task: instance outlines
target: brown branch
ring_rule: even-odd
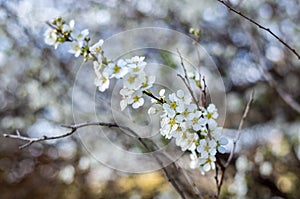
[[[4,137],[14,139],[25,141],[26,141],[26,143],[20,146],[19,145],[19,149],[22,149],[27,147],[36,142],[40,142],[48,140],[59,139],[72,135],[76,130],[74,130],[72,129],[71,131],[61,135],[57,136],[53,136],[49,137],[44,135],[44,136],[36,138],[32,138],[23,136],[20,134],[18,130],[16,130],[16,135],[10,134],[3,134]]]
[[[254,89],[251,93],[250,99],[249,100],[244,111],[243,115],[239,124],[238,131],[236,135],[236,136],[233,141],[233,145],[229,158],[228,158],[226,163],[225,163],[224,167],[227,168],[232,160],[234,152],[235,152],[237,142],[239,139],[240,138],[244,122],[247,117],[248,114],[252,103],[254,98]]]
[[[195,96],[193,92],[191,86],[190,88],[190,84],[189,86],[186,80],[182,75],[178,74],[177,75],[183,82],[189,91],[193,99],[193,100],[198,107],[199,109],[199,105],[198,101]]]
[[[56,136],[44,136],[36,138],[32,138],[24,136],[22,136],[19,132],[19,130],[16,130],[16,135],[10,134],[3,134],[4,137],[14,139],[25,141],[27,142],[19,147],[21,149],[22,149],[27,147],[36,142],[40,142],[48,140],[52,140],[64,138],[69,136],[76,132],[79,128],[90,126],[105,126],[110,128],[111,127],[117,127],[126,130],[130,132],[135,136],[137,136],[137,135],[134,131],[127,127],[118,125],[114,123],[93,122],[92,122],[90,123],[83,123],[75,125],[63,125],[61,126],[65,128],[72,129],[66,133]]]
[[[236,148],[237,143],[241,135],[242,130],[244,122],[247,117],[252,103],[254,98],[254,90],[253,90],[250,96],[250,98],[246,106],[242,116],[241,120],[239,124],[238,131],[233,141],[233,146],[230,154],[225,164],[224,165],[218,157],[217,160],[217,166],[219,166],[221,170],[221,176],[219,180],[218,177],[218,171],[216,168],[216,173],[215,178],[217,185],[217,193],[215,197],[217,199],[219,198],[220,193],[223,183],[225,175],[225,172],[227,168],[230,164],[233,158],[234,153]]]
[[[200,91],[200,95],[198,101],[199,105],[205,107],[206,107],[206,87],[207,87],[206,85],[204,76],[202,77],[200,73],[200,72],[198,72],[200,78],[199,82],[200,80],[200,88],[199,86]],[[193,46],[194,44],[196,49],[198,61],[198,71],[201,71],[200,70],[201,62],[201,58],[199,49],[198,49],[197,45],[200,40],[200,37],[195,37],[196,41],[194,43],[193,41]],[[204,86],[202,90],[201,86],[201,76],[202,78],[204,83],[203,87]]]
[[[198,100],[202,103],[199,105],[206,107],[207,105],[207,92],[206,94],[207,87],[205,79],[204,75],[203,77],[202,75],[203,84],[204,84],[202,89],[201,87],[201,79],[199,80],[200,82],[200,100]]]
[[[23,149],[29,146],[34,143],[49,140],[59,139],[64,138],[70,136],[75,133],[78,129],[90,126],[102,126],[110,128],[118,128],[126,130],[132,134],[130,135],[137,137],[138,141],[147,149],[147,151],[151,152],[150,148],[144,140],[134,131],[128,127],[116,124],[116,123],[94,122],[88,122],[79,124],[71,125],[62,125],[62,127],[69,129],[71,130],[69,132],[56,136],[44,136],[36,138],[32,138],[24,136],[22,136],[18,130],[17,130],[15,135],[11,134],[3,134],[4,137],[14,139],[25,141],[27,142],[18,148]],[[168,170],[163,165],[161,161],[153,154],[152,154],[156,160],[162,167],[162,169],[168,180],[173,186],[177,192],[178,192],[182,199],[186,199],[186,197],[174,177],[172,177]],[[173,167],[178,169],[180,167],[174,162],[172,163]],[[188,180],[187,176],[185,176],[187,180]],[[196,194],[200,193],[201,192],[197,192]],[[200,197],[198,198],[201,198],[201,194]]]
[[[217,192],[215,196],[216,199],[218,199],[220,195],[221,190],[223,183],[225,175],[226,168],[223,164],[219,158],[217,158],[216,161],[217,164],[216,169],[215,179],[217,188]],[[221,176],[219,180],[218,176],[219,169],[220,167],[221,175]]]
[[[162,104],[166,103],[165,102],[164,100],[159,98],[155,96],[149,91],[146,90],[141,92],[144,92],[142,93],[154,99],[158,102]]]
[[[197,106],[198,108],[199,109],[200,109],[198,100],[197,99],[195,96],[195,95],[191,87],[190,82],[188,77],[186,68],[183,62],[183,59],[181,54],[179,50],[177,49],[178,54],[180,58],[181,65],[184,72],[184,78],[182,75],[178,74],[176,75],[182,80],[189,91],[193,99],[193,100]]]
[[[263,75],[263,76],[268,83],[270,87],[274,88],[277,93],[278,93],[280,98],[292,109],[300,114],[300,104],[294,100],[292,96],[282,88],[282,87],[273,77],[270,72],[269,72],[264,68],[268,68],[266,66],[265,60],[264,60],[257,43],[252,34],[248,33],[244,24],[242,26],[250,39],[251,39],[251,48],[255,54],[258,58],[259,66],[258,68]]]
[[[183,59],[181,54],[178,48],[177,51],[177,52],[180,58],[180,62],[182,63],[180,63],[184,72],[184,76],[187,81],[187,83],[190,87],[190,83],[188,77],[186,68],[183,62]]]
[[[294,48],[293,48],[282,39],[270,30],[270,29],[263,26],[257,22],[250,18],[245,15],[239,11],[238,11],[233,8],[227,3],[222,0],[216,0],[225,6],[231,11],[237,14],[248,21],[257,26],[257,27],[266,31],[270,34],[275,38],[287,48],[294,54],[296,55],[299,60],[300,58],[300,56]]]
[[[216,196],[215,194],[215,199],[218,199],[220,194],[220,190],[219,181],[218,174],[219,172],[218,161],[217,164],[215,171],[215,177],[214,178],[216,183],[217,191]],[[219,161],[219,159],[216,160]]]
[[[202,196],[200,191],[195,183],[190,177],[187,173],[186,170],[181,167],[178,166],[178,167],[181,171],[182,172],[184,177],[185,177],[187,181],[194,190],[195,193],[198,199],[202,199]]]

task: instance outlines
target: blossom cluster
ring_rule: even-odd
[[[81,55],[83,56],[85,61],[92,60],[96,77],[94,83],[100,92],[103,92],[109,88],[110,79],[114,78],[117,79],[123,79],[123,87],[120,91],[122,98],[120,104],[122,111],[126,108],[128,104],[131,104],[134,109],[138,108],[144,104],[143,92],[152,87],[155,80],[155,76],[150,76],[146,74],[144,70],[147,63],[144,61],[145,57],[135,56],[129,59],[119,59],[116,63],[108,59],[104,56],[104,52],[102,48],[104,42],[101,38],[96,44],[89,46],[89,37],[88,39],[89,30],[85,29],[76,34],[74,30],[75,21],[71,20],[68,25],[62,18],[56,18],[49,23],[50,27],[45,31],[45,43],[49,45],[53,45],[56,49],[60,43],[70,42],[70,48],[68,52],[74,54],[76,58]]]
[[[216,120],[218,116],[217,110],[214,104],[210,104],[205,108],[193,101],[191,96],[186,94],[181,90],[166,96],[163,88],[159,93],[159,97],[155,97],[150,90],[155,81],[155,76],[148,75],[145,71],[146,64],[145,57],[137,56],[127,59],[120,59],[115,62],[104,56],[104,52],[102,48],[104,42],[101,38],[98,42],[91,46],[89,44],[90,39],[88,37],[89,32],[87,29],[77,32],[74,29],[75,23],[73,19],[67,24],[62,18],[57,18],[48,23],[49,28],[45,33],[45,40],[46,44],[54,46],[55,50],[61,43],[70,42],[70,47],[69,52],[76,56],[74,57],[83,56],[85,61],[93,61],[94,72],[96,76],[94,83],[101,93],[108,89],[111,79],[122,79],[123,86],[120,92],[122,98],[120,105],[122,111],[129,105],[136,109],[144,105],[144,94],[152,97],[153,106],[148,110],[148,114],[154,114],[159,113],[161,118],[160,127],[160,134],[167,139],[175,139],[175,143],[184,151],[190,151],[190,156],[191,160],[190,165],[191,168],[200,168],[202,173],[215,169],[216,156],[217,152],[224,153],[225,151],[224,145],[228,142],[226,138],[222,137],[221,131],[217,126]],[[190,73],[188,78],[196,83],[196,86],[202,90],[206,89],[204,79],[200,77],[199,73]]]
[[[160,132],[165,138],[170,139],[174,138],[176,145],[180,146],[183,151],[187,150],[191,152],[190,156],[191,160],[190,165],[191,168],[200,168],[202,173],[215,169],[215,164],[217,151],[221,153],[225,153],[224,145],[228,143],[227,139],[221,135],[221,131],[217,127],[217,123],[215,120],[218,116],[217,110],[214,104],[209,104],[207,108],[198,106],[192,102],[192,98],[185,94],[181,89],[174,93],[169,94],[167,98],[164,94],[166,90],[160,90],[160,96],[164,103],[160,102],[151,107],[148,112],[150,114],[161,113],[161,125]],[[161,103],[161,106],[156,105]]]
[[[98,61],[94,61],[94,69],[97,77],[95,80],[95,84],[101,92],[105,91],[109,86],[109,82],[111,78],[119,79],[123,79],[123,86],[119,93],[122,95],[122,99],[120,102],[121,110],[124,110],[130,103],[134,109],[138,108],[144,104],[143,92],[152,87],[155,80],[155,76],[150,76],[145,73],[144,69],[147,63],[144,61],[145,57],[135,56],[129,59],[119,59],[116,63],[112,62],[108,63],[108,65],[104,65],[103,63],[99,63]]]
[[[55,49],[61,44],[65,42],[71,42],[69,51],[67,52],[74,54],[76,58],[77,57],[81,55],[88,56],[88,44],[89,38],[87,37],[89,33],[88,29],[85,29],[79,32],[75,31],[74,32],[75,20],[71,20],[68,25],[62,18],[59,17],[55,19],[48,25],[50,26],[46,31],[44,35],[45,37],[45,43],[49,45],[53,45]]]

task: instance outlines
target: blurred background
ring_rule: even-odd
[[[238,147],[238,153],[227,171],[220,198],[300,198],[300,117],[300,60],[272,36],[233,13],[217,1],[188,0],[91,0],[85,1],[63,0],[0,0],[0,133],[14,133],[16,129],[20,129],[21,133],[32,137],[57,134],[65,132],[59,125],[74,123],[73,110],[81,110],[82,103],[72,104],[72,94],[77,73],[83,61],[67,53],[68,47],[63,45],[55,50],[44,43],[43,35],[48,26],[44,22],[60,15],[67,20],[74,19],[78,29],[88,28],[94,43],[101,38],[106,39],[115,34],[132,28],[151,27],[169,28],[188,35],[191,27],[201,29],[200,43],[209,54],[220,72],[226,91],[226,106],[221,108],[226,109],[225,129],[231,129],[237,129],[250,93],[255,89],[255,99],[244,125],[244,129]],[[180,198],[161,171],[134,174],[118,171],[96,161],[86,150],[78,136],[78,134],[61,140],[34,144],[23,150],[17,149],[23,142],[0,137],[0,190],[2,199],[69,198],[109,199],[114,198],[147,199],[154,198],[161,199]],[[250,1],[230,0],[231,5],[253,19],[270,29],[299,52],[300,48],[300,6],[298,0],[254,0]],[[203,176],[197,171],[190,170],[187,165],[186,169],[206,198],[213,198],[216,191],[213,172]],[[180,63],[167,54],[155,54],[154,58],[174,68],[180,68]],[[227,130],[226,135],[232,139],[237,131]],[[99,102],[105,101],[107,96],[96,96]],[[180,161],[188,161],[187,155],[183,155]]]

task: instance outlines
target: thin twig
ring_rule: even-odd
[[[49,136],[45,136],[45,135],[41,137],[35,138],[26,137],[21,135],[20,134],[18,130],[16,130],[16,135],[10,134],[3,134],[4,137],[14,139],[25,141],[26,141],[26,143],[20,146],[19,145],[19,149],[22,149],[27,147],[36,142],[40,142],[48,140],[59,139],[72,135],[77,129],[72,129],[71,131],[61,135],[48,137]]]
[[[193,92],[191,87],[190,87],[185,79],[182,75],[178,74],[177,75],[183,82],[189,91],[193,99],[193,100],[198,107],[199,105],[198,100],[196,98]]]
[[[215,178],[217,185],[217,193],[215,196],[216,199],[218,199],[220,194],[220,193],[223,183],[225,175],[225,172],[227,168],[231,162],[233,158],[234,153],[236,148],[237,142],[239,139],[240,138],[244,122],[247,117],[252,103],[254,98],[254,90],[253,90],[250,96],[250,98],[243,113],[241,120],[239,124],[238,131],[233,141],[233,146],[230,154],[225,164],[223,164],[217,157],[217,166],[219,166],[221,170],[221,176],[219,180],[218,178],[218,174],[216,169],[216,174]]]
[[[240,138],[244,122],[248,114],[252,103],[254,98],[254,90],[252,90],[250,97],[250,98],[244,111],[243,115],[239,124],[238,131],[236,135],[236,136],[233,141],[233,145],[229,158],[228,157],[226,164],[225,162],[224,166],[226,169],[229,165],[233,157],[233,155],[235,151],[237,142],[239,139]]]
[[[179,50],[177,49],[178,54],[180,58],[181,65],[184,72],[184,78],[182,75],[178,74],[176,75],[180,77],[189,91],[192,97],[194,102],[195,102],[199,109],[200,109],[198,100],[197,99],[195,96],[195,95],[191,87],[190,82],[188,77],[186,68],[183,62],[183,59],[181,54]]]
[[[177,52],[180,58],[181,65],[184,72],[185,79],[187,80],[187,83],[190,87],[190,81],[189,83],[188,79],[189,81],[186,68],[183,62],[183,59],[181,54],[178,48],[177,51]]]
[[[152,94],[152,93],[146,90],[142,92],[144,93],[142,94],[144,94],[154,99],[162,104],[165,103],[163,99],[160,99]]]
[[[206,94],[207,87],[205,79],[205,76],[202,76],[203,84],[204,84],[202,88],[201,82],[201,78],[199,81],[200,81],[200,98],[199,102],[201,102],[201,104],[199,105],[206,107],[207,105],[207,92]],[[201,76],[199,73],[200,77],[201,77]]]
[[[19,130],[16,130],[16,135],[10,134],[3,134],[4,137],[8,138],[22,140],[27,142],[25,144],[20,146],[19,148],[22,149],[27,147],[36,142],[40,142],[48,140],[52,140],[64,138],[69,136],[76,132],[79,128],[90,126],[100,126],[113,127],[117,127],[126,130],[130,132],[135,136],[137,136],[137,135],[134,131],[127,127],[118,125],[114,123],[93,122],[89,123],[83,123],[75,125],[63,125],[61,126],[65,128],[72,129],[66,133],[56,136],[44,136],[36,138],[32,138],[24,136],[22,136],[19,132]]]
[[[216,169],[216,173],[215,178],[217,189],[217,194],[215,196],[216,199],[218,199],[220,195],[221,190],[223,183],[225,175],[226,168],[223,164],[219,158],[217,158],[216,162],[217,164]],[[221,172],[220,180],[218,177],[218,167],[220,168]]]
[[[200,91],[200,95],[198,100],[198,104],[201,106],[206,107],[206,87],[204,75],[203,78],[204,86],[202,90],[201,85],[201,79],[202,75],[198,72],[200,80],[199,79],[200,83],[200,88],[199,86]],[[201,59],[200,52],[197,45],[200,40],[200,37],[196,38],[194,39],[197,39],[193,43],[195,46],[197,54],[198,62],[198,71],[200,71],[201,63]]]
[[[218,175],[219,171],[219,167],[217,166],[216,165],[215,173],[215,177],[214,178],[216,183],[217,189],[217,194],[215,195],[215,199],[219,199],[218,198],[220,194],[219,180]]]
[[[225,6],[231,11],[237,14],[253,24],[262,29],[266,31],[270,34],[275,38],[287,48],[294,54],[296,55],[299,60],[300,58],[300,56],[294,48],[293,48],[282,39],[270,30],[270,29],[263,26],[257,22],[250,18],[245,15],[239,11],[238,11],[233,8],[227,3],[222,0],[216,0]]]

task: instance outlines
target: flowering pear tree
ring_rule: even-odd
[[[168,22],[175,17],[176,23],[165,24],[183,32],[187,24],[198,22],[202,15],[205,30],[205,43],[215,59],[222,63],[221,69],[228,99],[227,126],[234,125],[241,106],[239,94],[248,92],[249,87],[257,89],[262,100],[257,100],[258,110],[253,111],[254,121],[262,122],[264,118],[268,124],[258,124],[246,130],[249,134],[241,140],[243,148],[236,149],[254,94],[252,93],[243,113],[237,130],[223,129],[220,121],[224,119],[225,106],[218,104],[220,98],[225,100],[225,96],[218,98],[212,94],[221,87],[205,73],[211,69],[197,47],[202,37],[200,29],[191,28],[189,32],[193,39],[185,42],[172,35],[171,37],[162,36],[154,31],[161,28],[143,28],[138,36],[142,36],[142,40],[138,40],[130,30],[118,34],[118,39],[124,39],[124,43],[109,44],[115,39],[90,38],[91,32],[87,29],[78,29],[78,24],[73,20],[69,21],[59,17],[47,22],[47,29],[44,34],[44,42],[55,50],[68,52],[81,62],[87,63],[77,73],[79,88],[77,94],[74,82],[72,97],[78,109],[73,109],[74,124],[61,126],[62,131],[54,136],[51,128],[36,123],[28,128],[28,134],[16,130],[16,134],[2,134],[6,137],[19,140],[25,143],[18,148],[25,148],[37,142],[61,139],[77,133],[87,151],[97,160],[109,167],[123,172],[140,173],[140,171],[127,171],[136,166],[143,171],[160,170],[181,198],[220,198],[271,197],[296,197],[298,181],[296,171],[300,164],[299,131],[297,117],[300,112],[299,102],[293,96],[297,97],[297,88],[293,85],[299,79],[295,76],[297,61],[300,57],[296,43],[289,45],[290,39],[297,41],[294,21],[299,13],[294,0],[287,3],[261,1],[255,7],[243,1],[229,1],[217,0],[218,8],[203,2],[204,9],[189,10],[193,2],[181,6],[183,12],[178,12],[177,4],[152,15],[152,11],[163,4],[129,1],[128,5],[137,7],[131,18],[142,16],[158,16]],[[31,17],[21,17],[27,13],[33,14],[26,3],[20,4],[19,8],[10,2],[1,3],[1,18],[6,19],[3,27],[5,38],[22,38],[11,49],[24,45],[24,41],[39,42],[38,38],[24,24],[24,32],[29,39],[25,38],[15,30],[25,21],[34,22]],[[0,161],[0,171],[3,166],[8,168],[7,180],[10,185],[18,180],[35,168],[29,164],[35,161],[35,156],[29,161],[13,157],[14,161],[18,162],[16,169],[11,169],[5,156]],[[18,105],[22,110],[22,114],[27,112],[24,106],[27,97],[34,106],[38,103],[30,98],[33,93],[32,86],[22,86],[15,90],[16,84],[5,76],[3,88],[16,95],[15,100],[25,102]],[[161,58],[174,74],[165,71],[161,65],[152,62],[153,52],[158,49],[173,53],[174,47],[184,44],[177,49],[181,64],[174,63],[175,60],[163,57],[163,52],[154,58]],[[6,128],[22,128],[29,123],[19,124],[19,110],[7,114],[9,107],[3,109],[8,116],[3,119],[1,124]],[[95,12],[84,10],[84,15],[88,21],[91,17],[104,15],[113,18],[120,18],[125,13],[101,12],[96,7]],[[42,110],[43,117],[56,127],[57,121],[61,121],[60,117],[49,116],[51,107],[41,105],[33,110]],[[193,59],[191,54],[198,53],[197,71],[192,69],[194,61],[184,63],[180,52],[188,53],[189,60]],[[103,137],[116,139],[111,144],[122,150],[119,154],[111,150]],[[38,81],[53,82],[52,78],[45,77],[36,79],[32,85],[39,85]],[[40,92],[40,86],[35,89],[35,96],[51,95],[49,91]],[[265,106],[273,96],[273,90],[278,96],[279,101],[275,100],[269,106]],[[97,158],[95,154],[113,161],[113,166]],[[99,111],[95,122],[88,122],[93,115],[91,111]],[[68,65],[63,65],[56,74],[65,74]],[[129,153],[143,158],[135,162],[129,157]],[[278,14],[283,8],[288,11],[288,18]],[[286,128],[280,124],[296,124],[295,127]],[[260,21],[272,23],[270,27],[264,27]],[[166,38],[161,49],[158,44],[161,38]],[[5,53],[0,54],[1,59],[5,54],[8,42],[4,42]],[[82,71],[90,77],[85,79],[80,76]],[[45,142],[50,145],[54,143],[58,150],[60,149],[56,142]],[[108,25],[115,24],[114,20],[107,20]],[[136,51],[148,48],[139,55]],[[91,107],[91,100],[95,100],[95,107]],[[41,173],[51,167],[42,167]],[[15,117],[17,121],[14,126],[11,122]],[[182,68],[182,72],[177,71],[177,65]],[[53,100],[48,101],[54,101],[56,107],[62,105]],[[243,9],[249,12],[249,16],[243,13]],[[66,91],[70,91],[70,85],[66,85]],[[276,120],[272,121],[270,116],[276,116]],[[147,41],[150,34],[156,35]],[[196,47],[192,49],[187,44],[192,44]],[[73,173],[77,167],[71,165]],[[155,197],[161,197],[161,193],[156,193]],[[23,70],[16,69],[22,76]],[[54,76],[56,72],[46,71]],[[86,89],[92,89],[94,96]],[[136,47],[136,42],[144,47]],[[170,83],[170,87],[165,86],[165,82]],[[279,125],[276,131],[270,130]],[[148,165],[152,164],[150,169],[145,169]],[[117,52],[119,57],[111,55]],[[52,57],[48,54],[43,59]],[[3,71],[10,71],[5,66]],[[268,129],[260,129],[266,125]],[[17,173],[22,177],[14,177]],[[16,179],[9,182],[10,177]],[[223,27],[229,30],[225,33]],[[6,64],[6,59],[0,65]],[[267,34],[260,35],[260,31]],[[268,95],[265,91],[272,91]],[[280,115],[278,125],[278,111]],[[43,132],[46,127],[48,132]],[[276,168],[279,164],[281,169]]]

